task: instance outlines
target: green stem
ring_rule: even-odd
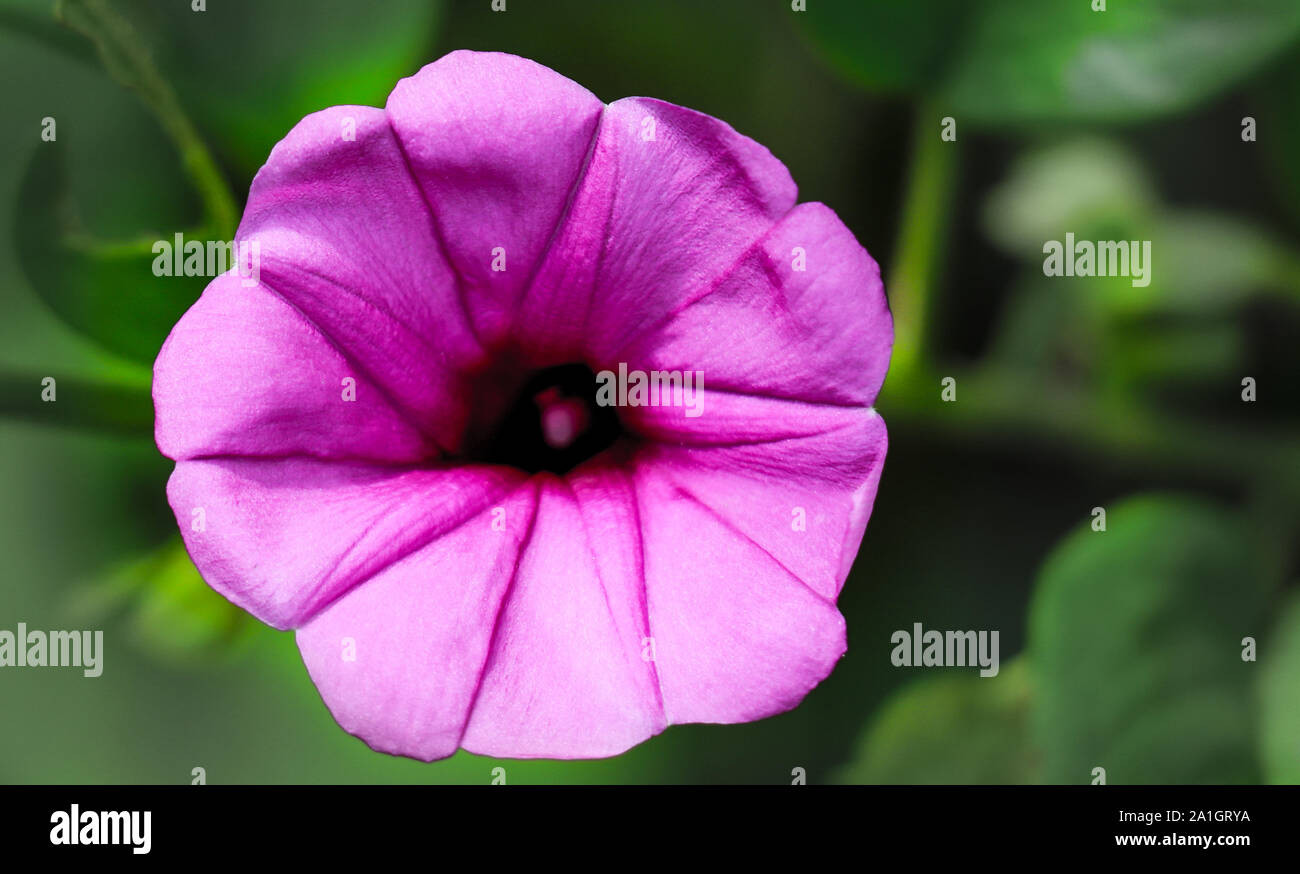
[[[887,282],[895,328],[895,338],[891,366],[891,377],[906,385],[928,367],[928,344],[930,340],[930,322],[936,288],[940,278],[941,258],[955,173],[955,143],[941,140],[941,115],[924,102],[917,109],[912,139],[914,156],[910,169],[902,209],[902,225],[893,263],[893,271]]]
[[[1028,449],[1058,451],[1110,465],[1121,464],[1147,476],[1154,472],[1230,485],[1261,485],[1300,501],[1300,446],[1289,432],[1193,423],[1134,404],[1116,404],[1038,377],[988,370],[974,372],[958,368],[951,371],[957,386],[957,401],[941,403],[937,380],[930,391],[892,394],[888,413],[892,422],[952,436],[967,446],[977,443],[1014,450]]]
[[[46,375],[5,373],[0,375],[0,416],[18,418],[40,423],[79,427],[139,436],[149,436],[153,430],[154,412],[149,385],[114,384],[67,376],[55,376],[53,387],[44,382]],[[43,393],[47,397],[52,388],[54,399],[44,400]]]
[[[106,69],[120,84],[136,92],[158,120],[177,148],[185,171],[198,192],[204,207],[206,226],[223,239],[232,239],[238,222],[234,200],[211,154],[181,106],[176,94],[155,65],[146,46],[128,20],[114,10],[107,0],[58,0],[55,10],[56,17],[91,40],[95,45]]]
[[[66,57],[92,67],[96,64],[94,49],[83,39],[53,21],[46,10],[33,10],[0,8],[0,28],[40,44],[46,48],[60,53]]]

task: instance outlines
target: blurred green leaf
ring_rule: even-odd
[[[1182,111],[1229,88],[1293,43],[1300,34],[1300,5],[1291,0],[1145,0],[1109,0],[1104,11],[1094,11],[1092,0],[1047,3],[1040,0],[993,0],[971,5],[932,0],[921,2],[855,2],[840,0],[810,5],[805,26],[828,59],[855,80],[877,91],[909,90],[926,93],[958,120],[981,124],[1132,121]]]
[[[1139,239],[1151,239],[1151,280],[1148,286],[1134,286],[1130,281],[1107,284],[1106,306],[1115,313],[1159,311],[1220,316],[1261,293],[1278,293],[1300,303],[1300,255],[1293,253],[1263,229],[1251,223],[1215,213],[1195,211],[1171,211],[1160,214]]]
[[[351,104],[382,106],[398,79],[413,74],[428,60],[443,5],[435,0],[394,0],[371,4],[340,0],[318,0],[307,5],[287,2],[209,3],[206,12],[192,12],[189,3],[162,4],[137,0],[126,7],[141,26],[153,30],[159,59],[200,124],[248,172],[261,167],[272,147],[305,115],[334,105]]]
[[[1293,42],[1300,33],[1300,5],[1291,0],[1147,0],[1143,2],[1109,1],[1104,12],[1094,11],[1089,0],[1047,4],[1037,0],[998,0],[984,4],[954,64],[944,94],[958,116],[981,122],[1126,121],[1179,112],[1232,86]]]
[[[991,240],[1013,255],[1042,262],[1044,241],[1064,239],[1065,232],[1073,232],[1078,239],[1132,239],[1146,226],[1159,201],[1146,170],[1128,149],[1109,139],[1081,137],[1055,143],[1028,152],[1016,159],[1006,177],[990,192],[982,212],[983,228]]]
[[[72,596],[72,611],[89,620],[101,620],[111,614],[124,611],[132,638],[141,649],[158,658],[177,661],[224,655],[249,629],[251,623],[247,614],[211,589],[204,581],[188,556],[180,537],[176,536],[153,552],[113,568],[100,579],[76,591]]]
[[[1254,296],[1272,292],[1300,302],[1300,256],[1254,223],[1211,212],[1167,209],[1152,189],[1147,173],[1128,150],[1108,140],[1081,137],[1037,149],[1020,158],[1003,181],[990,194],[983,209],[983,225],[988,236],[1004,250],[1029,262],[1031,275],[1040,275],[1045,243],[1073,234],[1076,241],[1104,240],[1150,242],[1149,282],[1136,286],[1130,277],[1054,278],[1052,292],[1077,295],[1083,305],[1109,316],[1131,317],[1157,313],[1220,316]]]
[[[861,740],[855,760],[836,775],[836,782],[858,784],[1019,784],[1036,782],[1037,762],[1029,740],[1029,714],[1032,691],[1028,666],[1020,659],[1002,666],[998,676],[985,678],[974,674],[945,673],[913,682],[894,694],[874,720]]]
[[[208,282],[208,277],[154,277],[152,267],[155,257],[148,237],[120,244],[106,245],[93,242],[83,233],[65,183],[64,158],[60,143],[43,143],[36,149],[18,193],[15,224],[16,247],[23,268],[34,290],[61,318],[102,346],[131,360],[151,364],[174,323],[194,301]]]
[[[1261,654],[1261,677],[1259,687],[1261,711],[1261,756],[1265,778],[1269,783],[1300,784],[1300,599],[1294,596],[1269,638],[1268,651]]]
[[[1054,374],[1067,378],[1084,372],[1095,358],[1098,332],[1102,328],[1079,294],[1064,290],[1053,280],[1026,269],[1025,274],[1012,290],[988,357],[988,366],[1047,376]]]
[[[1068,537],[1051,555],[1041,574],[1029,616],[1029,653],[1038,683],[1033,724],[1035,738],[1044,753],[1045,780],[1062,783],[1089,783],[1094,767],[1106,768],[1108,783],[1238,783],[1258,780],[1253,703],[1250,693],[1253,665],[1241,660],[1241,638],[1259,633],[1270,588],[1243,521],[1208,502],[1174,496],[1141,496],[1108,508],[1107,530],[1099,533],[1087,526]]]
[[[1152,324],[1150,320],[1112,326],[1108,333],[1106,354],[1099,357],[1099,363],[1114,387],[1121,386],[1132,395],[1139,386],[1209,383],[1219,381],[1243,360],[1245,345],[1242,328],[1229,320],[1206,318],[1202,319],[1183,319],[1168,323]]]
[[[138,599],[131,622],[135,636],[145,648],[160,655],[181,658],[197,654],[221,654],[238,641],[250,622],[248,615],[210,588],[201,577],[178,538],[162,551]]]
[[[877,3],[858,0],[817,0],[799,19],[814,42],[829,61],[851,79],[876,92],[889,92],[923,90],[937,77],[946,64],[948,54],[972,5],[958,0],[883,0]]]

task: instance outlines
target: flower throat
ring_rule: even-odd
[[[614,408],[596,404],[598,384],[595,374],[584,364],[569,364],[540,370],[528,379],[489,435],[469,453],[476,462],[509,465],[531,473],[546,471],[563,474],[614,444],[624,432]]]

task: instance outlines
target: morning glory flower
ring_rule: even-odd
[[[377,750],[431,761],[463,749],[495,757],[597,757],[617,754],[678,722],[740,723],[793,709],[833,668],[847,646],[837,598],[863,536],[886,454],[886,427],[871,406],[887,371],[893,330],[876,263],[826,205],[799,203],[789,171],[764,148],[717,119],[655,99],[626,98],[607,105],[576,83],[531,61],[506,54],[453,52],[397,84],[384,107],[338,106],[307,116],[276,146],[253,182],[237,237],[261,252],[256,281],[234,272],[217,277],[173,329],[155,364],[156,442],[176,464],[167,492],[192,559],[212,588],[276,629],[293,629],[307,670],[338,724]]]

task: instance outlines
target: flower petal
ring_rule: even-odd
[[[844,621],[833,601],[813,590],[763,548],[662,474],[655,464],[639,464],[636,477],[643,536],[650,628],[668,722],[742,722],[761,718],[793,708],[831,671],[846,649]]]
[[[873,505],[887,450],[885,421],[871,408],[819,404],[705,391],[699,417],[687,417],[684,407],[640,407],[627,409],[639,430],[652,434],[654,441],[639,453],[643,463],[650,464],[682,492],[714,512],[733,531],[755,542],[792,574],[825,598],[836,598],[855,558]]]
[[[536,496],[533,488],[527,486],[501,501],[505,527],[493,531],[494,508],[484,511],[336,600],[297,632],[297,642],[311,678],[338,724],[378,751],[430,760],[452,755],[460,745],[479,687],[501,605],[518,571],[521,550],[529,539]]]
[[[428,210],[382,109],[342,105],[306,116],[275,148],[253,182],[238,237],[242,244],[258,244],[262,284],[281,296],[347,357],[357,379],[363,378],[384,392],[389,401],[449,453],[458,449],[470,411],[465,384],[468,372],[483,365],[485,358],[458,303],[456,277],[441,253]]]
[[[615,755],[665,728],[653,664],[642,656],[647,647],[635,519],[628,516],[628,488],[616,470],[605,469],[575,476],[570,484],[554,476],[540,477],[540,497],[534,528],[498,622],[491,653],[462,745],[474,753],[519,757],[543,756],[565,758]]]
[[[479,337],[490,345],[504,337],[516,313],[517,303],[556,230],[583,167],[603,109],[601,102],[583,87],[534,62],[508,54],[455,51],[399,82],[388,99],[387,112],[434,218],[448,258],[460,277],[460,293]]]
[[[664,102],[645,98],[627,98],[608,105],[588,165],[570,211],[523,304],[520,323],[551,347],[583,350],[588,361],[601,362],[725,276],[733,264],[795,204],[797,190],[786,168],[763,147],[715,118]]]
[[[300,625],[328,604],[381,571],[497,503],[526,478],[521,472],[499,467],[468,466],[445,469],[397,469],[378,466],[290,458],[191,460],[178,463],[168,485],[168,496],[192,559],[210,586],[269,625],[282,629]]]
[[[818,402],[867,405],[873,402],[888,368],[893,338],[892,325],[877,265],[830,209],[819,203],[799,204],[735,264],[730,273],[704,293],[665,317],[662,323],[617,354],[631,366],[645,371],[690,369],[704,373],[708,385],[716,389]]]
[[[619,408],[620,420],[630,432],[650,442],[699,448],[745,446],[756,444],[775,444],[800,438],[823,436],[818,457],[788,455],[778,446],[772,458],[782,463],[771,471],[772,475],[789,475],[806,472],[815,473],[830,463],[832,452],[837,463],[846,463],[861,454],[862,444],[854,442],[854,436],[871,427],[870,420],[879,418],[873,407],[795,400],[714,389],[706,381],[705,389],[681,394],[681,403],[628,405]],[[720,454],[716,459],[721,462],[726,458]]]
[[[869,444],[857,448],[860,457],[852,461],[860,479],[847,478],[832,482],[804,475],[774,476],[752,472],[757,461],[768,455],[769,468],[788,463],[788,455],[819,454],[816,438],[797,438],[784,444],[780,454],[771,454],[772,444],[730,448],[725,465],[708,454],[666,447],[647,454],[656,460],[656,467],[682,492],[705,507],[734,532],[754,542],[792,574],[822,596],[832,600],[838,596],[859,548],[876,495],[886,451],[886,436],[883,420],[876,416],[864,424],[879,426],[870,429]],[[752,456],[737,464],[737,455]]]
[[[437,447],[388,402],[383,393],[357,374],[346,358],[297,311],[262,286],[230,273],[217,277],[173,329],[155,362],[153,392],[156,411],[156,440],[161,453],[176,460],[207,455],[268,456],[303,454],[324,458],[357,458],[388,462],[413,462],[437,453]],[[354,378],[355,400],[344,401],[345,379]]]

